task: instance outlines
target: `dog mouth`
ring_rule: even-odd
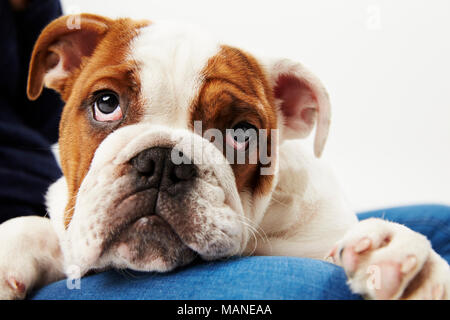
[[[116,257],[115,267],[124,268],[129,268],[140,271],[157,271],[164,272],[189,263],[197,256],[197,253],[184,244],[180,237],[168,222],[158,214],[158,197],[160,191],[154,188],[134,191],[119,202],[114,211],[114,223],[108,228],[109,232],[104,241],[103,246],[102,255],[112,255]]]
[[[155,215],[157,199],[158,195],[158,190],[154,188],[146,188],[144,189],[136,190],[117,202],[119,203],[114,210],[115,211],[114,216],[119,218],[117,230],[112,230],[112,234],[119,234],[125,229],[140,219],[146,217],[154,216]]]

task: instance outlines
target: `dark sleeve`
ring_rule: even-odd
[[[44,89],[40,98],[33,102],[28,100],[26,96],[26,88],[29,64],[33,47],[40,33],[47,24],[62,14],[61,6],[59,1],[51,0],[34,0],[26,10],[15,14],[15,24],[17,28],[17,34],[19,55],[20,59],[19,80],[18,92],[16,96],[16,101],[22,105],[21,112],[21,116],[24,120],[27,126],[36,130],[53,144],[57,141],[59,120],[63,104],[57,93],[52,90]]]
[[[50,90],[44,89],[42,96],[35,101],[28,101],[26,94],[26,86],[29,62],[34,43],[42,29],[51,21],[61,15],[61,6],[59,1],[49,0],[32,0],[28,8],[21,12],[12,12],[8,0],[0,0],[0,222],[15,216],[34,214],[45,215],[44,196],[49,185],[62,175],[49,147],[57,141],[59,120],[63,105],[58,95]]]

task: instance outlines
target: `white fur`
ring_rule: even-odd
[[[336,241],[352,226],[357,223],[355,214],[348,206],[339,190],[339,186],[328,166],[321,160],[314,158],[311,152],[303,147],[300,140],[288,140],[282,144],[279,151],[280,167],[278,175],[278,183],[272,195],[270,205],[264,213],[264,217],[259,226],[269,240],[259,239],[256,253],[264,255],[286,255],[303,256],[321,259]]]
[[[63,68],[64,63],[63,59],[60,59],[57,65],[50,70],[50,71],[45,74],[44,78],[44,82],[45,86],[50,87],[54,86],[57,83],[62,81],[71,75],[70,74],[70,73]]]
[[[202,81],[202,76],[201,72],[206,65],[208,60],[219,51],[219,43],[211,38],[207,33],[193,26],[187,25],[183,26],[169,22],[156,22],[142,29],[131,45],[130,58],[137,61],[140,69],[141,91],[146,107],[146,115],[143,122],[150,122],[167,126],[186,128],[188,123],[188,110],[199,91]]]
[[[64,277],[61,254],[57,237],[53,229],[49,219],[33,216],[10,219],[0,225],[0,300],[5,299],[23,299],[26,293],[34,288],[56,281]],[[22,284],[25,291],[19,289]]]
[[[66,180],[64,176],[61,177],[49,187],[46,196],[46,201],[47,211],[49,215],[55,231],[59,238],[63,238],[65,233],[64,220],[64,214],[65,208],[68,202],[68,193],[69,193]]]

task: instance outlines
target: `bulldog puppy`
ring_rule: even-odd
[[[164,272],[189,263],[197,256],[207,260],[239,255],[283,255],[325,259],[327,255],[345,269],[352,290],[371,299],[448,299],[450,290],[449,265],[433,251],[425,237],[401,225],[377,219],[370,219],[360,222],[347,206],[331,173],[319,158],[327,137],[330,118],[329,98],[321,82],[299,63],[285,59],[265,59],[217,42],[193,27],[126,19],[115,20],[91,14],[60,17],[45,28],[36,43],[31,60],[28,83],[28,97],[36,100],[44,86],[56,90],[66,103],[60,123],[59,158],[64,175],[49,188],[47,202],[50,218],[22,217],[7,221],[0,226],[0,298],[19,299],[32,289],[63,278],[75,269],[82,276],[90,270],[110,268],[128,268],[136,270]],[[308,136],[315,126],[314,155],[304,148],[300,139]],[[379,276],[373,281],[374,269]]]

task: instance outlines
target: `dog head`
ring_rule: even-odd
[[[128,19],[111,19],[89,14],[76,16],[64,16],[54,21],[43,30],[34,48],[29,70],[28,97],[36,100],[44,86],[58,91],[66,104],[61,117],[59,137],[59,157],[64,176],[50,187],[47,197],[49,212],[59,235],[66,262],[80,267],[83,273],[90,269],[110,266],[140,270],[166,271],[188,263],[198,255],[207,260],[246,253],[251,231],[261,221],[277,181],[277,147],[285,139],[306,137],[317,123],[314,147],[316,156],[320,156],[328,133],[330,110],[327,93],[317,78],[298,63],[283,59],[267,59],[257,58],[244,51],[218,43],[196,28]]]

